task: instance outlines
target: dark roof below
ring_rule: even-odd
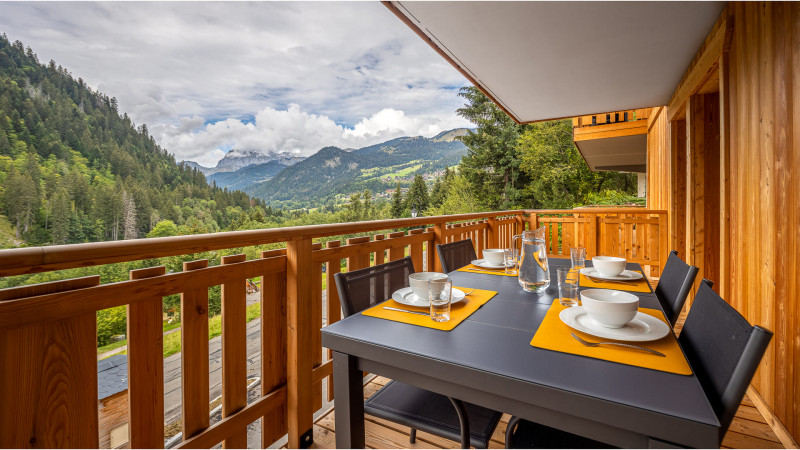
[[[98,362],[98,399],[101,400],[110,396],[128,389],[127,355],[115,355]]]

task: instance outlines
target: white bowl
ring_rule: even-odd
[[[409,284],[413,293],[422,299],[428,300],[428,281],[432,279],[447,278],[447,275],[443,273],[431,272],[419,272],[409,275]]]
[[[483,249],[483,257],[489,264],[496,265],[503,265],[504,261],[504,249]]]
[[[580,294],[583,308],[590,317],[595,320],[598,324],[608,328],[620,328],[624,326],[634,318],[638,312],[639,298],[635,295],[625,292],[615,290],[601,289],[585,289]]]
[[[601,276],[618,276],[625,270],[626,264],[626,259],[624,258],[607,256],[596,256],[592,258],[593,266]]]

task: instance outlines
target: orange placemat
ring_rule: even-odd
[[[414,311],[429,313],[429,308],[414,307],[402,304],[390,299],[366,310],[364,310],[361,314],[368,316],[436,329],[445,331],[449,331],[453,329],[498,293],[495,291],[476,289],[462,301],[455,304],[451,305],[451,317],[449,321],[445,322],[436,322],[427,317],[416,314],[394,311],[383,309],[385,306]],[[468,293],[473,288],[466,288],[454,287]]]
[[[587,347],[575,340],[569,333],[573,333],[590,342],[608,341],[608,339],[599,338],[580,332],[569,327],[560,320],[559,315],[561,311],[568,307],[563,306],[556,300],[552,304],[530,343],[534,347],[583,356],[683,375],[691,375],[692,371],[673,333],[666,336],[656,341],[644,342],[632,342],[631,344],[643,346],[664,353],[667,357],[662,357],[644,352],[635,350],[612,346]],[[656,309],[639,308],[640,312],[650,315],[666,322],[662,313]]]
[[[513,277],[517,277],[517,274],[512,275],[506,274],[504,269],[493,270],[491,269],[484,269],[479,267],[472,264],[467,265],[461,268],[457,269],[457,271],[472,273],[482,273],[486,274],[508,276]]]
[[[629,291],[646,293],[650,293],[652,292],[647,282],[645,277],[630,284],[627,282],[623,283],[607,282],[594,282],[583,274],[580,275],[580,286],[587,288],[598,288],[625,291]],[[640,271],[633,271],[639,273],[643,273]]]

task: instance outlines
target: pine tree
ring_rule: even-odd
[[[70,221],[72,213],[71,208],[71,203],[69,194],[64,187],[60,187],[54,194],[50,202],[50,206],[52,219],[51,236],[53,244],[64,244],[68,241],[70,226]]]
[[[397,183],[396,189],[392,196],[391,207],[391,214],[393,218],[399,218],[403,217],[404,213],[404,204],[402,192],[400,183]]]
[[[430,206],[430,200],[427,187],[421,175],[417,174],[415,176],[407,196],[407,207],[410,209],[416,209],[420,214]]]

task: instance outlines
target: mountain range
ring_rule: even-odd
[[[466,151],[464,144],[455,138],[467,134],[468,129],[460,128],[443,132],[429,139],[421,136],[396,138],[382,143],[354,150],[332,147],[326,147],[306,158],[285,153],[267,154],[251,151],[232,150],[213,168],[206,168],[192,162],[183,162],[203,172],[209,181],[231,190],[242,190],[251,196],[261,198],[269,205],[288,208],[312,207],[328,204],[341,203],[352,193],[368,189],[378,198],[388,196],[398,183],[405,186],[409,185],[415,175],[420,174],[428,180],[432,180],[446,168],[457,165]]]

